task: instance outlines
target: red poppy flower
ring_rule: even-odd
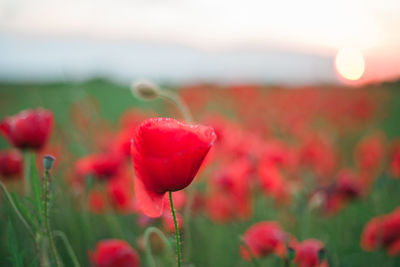
[[[337,156],[335,152],[334,146],[330,140],[327,135],[319,136],[321,135],[312,134],[311,135],[307,135],[301,148],[299,152],[300,160],[303,165],[309,167],[314,171],[318,178],[329,177],[335,169],[337,165]]]
[[[371,220],[365,227],[361,236],[361,246],[364,250],[368,251],[372,251],[378,248],[378,247],[382,247],[386,250],[388,255],[393,256],[397,256],[400,252],[400,208],[398,208],[390,213],[386,215],[376,217]]]
[[[227,220],[239,217],[240,218],[246,218],[250,216],[252,211],[251,206],[250,183],[251,185],[251,165],[247,159],[240,159],[228,164],[224,165],[212,175],[212,179],[210,181],[210,190],[212,193],[208,200],[208,212],[211,218],[215,218],[216,221],[223,222]]]
[[[355,156],[355,160],[360,170],[372,171],[376,171],[380,166],[383,160],[385,151],[384,141],[385,137],[383,133],[379,132],[372,135],[366,137],[361,140],[356,146],[354,156]]]
[[[101,179],[107,179],[111,178],[117,174],[120,168],[121,164],[121,160],[119,156],[111,153],[105,153],[103,154],[97,154],[91,155],[81,158],[76,162],[75,167],[75,172],[79,179],[85,178],[87,176],[92,175],[96,178]]]
[[[288,183],[284,178],[279,168],[275,164],[267,163],[260,163],[258,170],[261,187],[267,196],[271,196],[276,199],[279,204],[284,203],[290,200],[290,187]]]
[[[135,128],[134,127],[130,128],[123,129],[116,135],[112,144],[112,150],[124,157],[129,158],[131,153],[130,154],[131,146],[131,139],[135,132]]]
[[[337,177],[336,188],[337,193],[341,195],[343,197],[348,200],[353,199],[359,197],[362,193],[362,189],[360,181],[355,173],[350,170],[345,169],[341,171],[340,171]]]
[[[132,159],[137,178],[135,182],[135,194],[137,198],[139,207],[145,214],[151,217],[158,217],[162,215],[163,200],[164,194],[169,191],[176,191],[181,190],[188,186],[194,178],[205,157],[212,146],[216,138],[214,131],[211,127],[185,124],[173,119],[167,118],[152,118],[144,121],[137,129],[132,141]]]
[[[131,247],[126,241],[115,239],[111,239],[107,240],[104,240],[97,243],[95,252],[89,252],[89,256],[92,263],[97,267],[140,267],[140,259],[136,250]]]
[[[275,253],[279,256],[283,256],[285,253],[285,246],[287,235],[276,222],[270,221],[263,221],[255,224],[248,229],[243,236],[243,239],[247,246],[247,249],[245,246],[241,246],[240,250],[242,258],[250,261],[252,256],[257,257],[255,258],[265,257],[272,253]],[[250,249],[251,255],[249,252]]]
[[[16,147],[22,149],[29,149],[40,150],[46,143],[50,136],[54,121],[53,115],[51,111],[39,108],[35,110],[25,110],[11,117],[7,117],[2,121],[0,123],[0,130],[11,143]]]
[[[215,222],[223,224],[237,218],[238,213],[236,207],[233,203],[231,196],[223,192],[217,191],[206,197],[206,211],[209,218]]]
[[[0,177],[8,179],[6,178],[20,177],[20,176],[22,172],[23,159],[21,154],[16,151],[1,151],[0,154]]]
[[[396,142],[391,149],[390,158],[390,172],[393,178],[400,178],[400,140],[397,140]]]
[[[328,264],[326,260],[321,261],[319,257],[319,253],[321,249],[324,249],[324,245],[321,241],[314,239],[309,239],[297,244],[294,248],[296,253],[295,256],[294,261],[297,265],[295,266],[302,267],[328,267]]]
[[[133,212],[135,209],[135,201],[133,195],[133,184],[131,181],[119,178],[120,179],[113,179],[107,183],[107,195],[112,205],[117,211],[125,213]]]

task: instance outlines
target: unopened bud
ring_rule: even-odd
[[[131,88],[132,93],[137,97],[141,99],[148,100],[154,99],[158,97],[160,93],[160,90],[158,86],[150,81],[145,80],[141,80],[134,83]]]
[[[291,247],[287,247],[287,257],[290,263],[291,262],[294,260],[296,254],[295,250]]]
[[[318,252],[318,257],[320,264],[326,257],[326,250],[323,248],[321,248]]]
[[[45,155],[43,159],[43,165],[45,169],[45,170],[49,171],[52,167],[56,159],[54,156],[50,155]]]

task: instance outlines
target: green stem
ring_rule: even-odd
[[[146,251],[146,258],[149,265],[149,266],[156,267],[155,262],[151,252],[151,245],[149,241],[150,235],[153,233],[158,235],[162,240],[168,251],[169,256],[170,255],[173,255],[172,249],[170,244],[168,240],[164,234],[158,228],[154,227],[148,227],[145,232],[144,235],[144,239]]]
[[[191,247],[191,240],[190,223],[190,219],[192,204],[194,196],[194,189],[189,188],[187,192],[188,199],[187,204],[184,210],[184,215],[185,229],[184,227],[185,235],[185,253],[184,257],[186,259],[190,257]],[[174,103],[178,108],[182,114],[186,122],[193,123],[193,117],[186,103],[182,100],[178,94],[165,90],[161,90],[160,95]]]
[[[63,242],[72,261],[74,266],[77,267],[81,267],[75,253],[74,252],[72,247],[68,239],[65,234],[61,231],[54,231],[54,236],[58,236]]]
[[[193,118],[187,106],[178,95],[172,92],[170,92],[166,90],[161,90],[161,91],[160,95],[165,98],[175,103],[181,112],[185,120],[189,123],[193,123]]]
[[[32,191],[31,172],[31,152],[28,150],[24,150],[23,154],[24,158],[24,176],[25,193],[27,196],[31,196]]]
[[[180,241],[180,237],[178,225],[176,217],[174,205],[173,204],[172,193],[170,190],[169,195],[169,197],[171,209],[174,221],[175,227],[176,241],[177,259],[177,263],[178,267],[181,267],[181,254]]]
[[[243,239],[244,238],[240,237],[239,238],[240,241],[247,250],[251,258],[251,261],[255,267],[261,267],[261,265],[258,261],[254,254],[252,252],[250,248],[247,244]]]
[[[49,244],[52,256],[53,256],[55,264],[58,267],[60,266],[60,264],[55,245],[52,233],[50,229],[49,217],[48,210],[50,198],[49,197],[49,188],[48,188],[50,183],[49,180],[49,174],[48,170],[45,171],[44,182],[44,199],[43,203],[44,219],[47,237],[49,241]]]
[[[13,200],[11,196],[3,183],[0,180],[0,186],[4,194],[10,203],[16,214],[20,220],[28,230],[32,236],[35,241],[35,238],[36,240],[35,235],[32,229],[18,209]]]

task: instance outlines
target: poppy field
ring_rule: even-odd
[[[400,266],[400,82],[367,85],[362,87],[322,86],[292,88],[251,84],[224,85],[208,84],[195,84],[183,86],[159,85],[146,81],[139,81],[129,87],[102,80],[93,80],[85,82],[41,84],[0,84],[0,266],[114,267],[163,266],[208,267],[280,266],[285,267]]]

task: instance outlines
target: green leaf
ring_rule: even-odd
[[[20,212],[30,225],[34,227],[35,230],[39,229],[38,224],[34,217],[33,217],[31,212],[28,209],[26,203],[26,201],[22,201],[25,203],[21,203],[21,202],[20,198],[15,194],[16,193],[10,192],[10,194],[16,206]],[[41,216],[36,216],[36,218],[39,218]],[[23,199],[21,200],[25,200],[27,199]]]
[[[24,253],[19,253],[18,248],[17,242],[14,230],[12,225],[10,221],[9,220],[7,229],[8,243],[8,249],[10,253],[10,255],[9,259],[14,267],[23,267],[23,263]]]
[[[39,215],[38,218],[41,218],[42,210],[42,189],[38,174],[38,172],[36,166],[35,157],[34,153],[32,153],[31,160],[31,169],[32,187],[34,195],[34,203]]]

